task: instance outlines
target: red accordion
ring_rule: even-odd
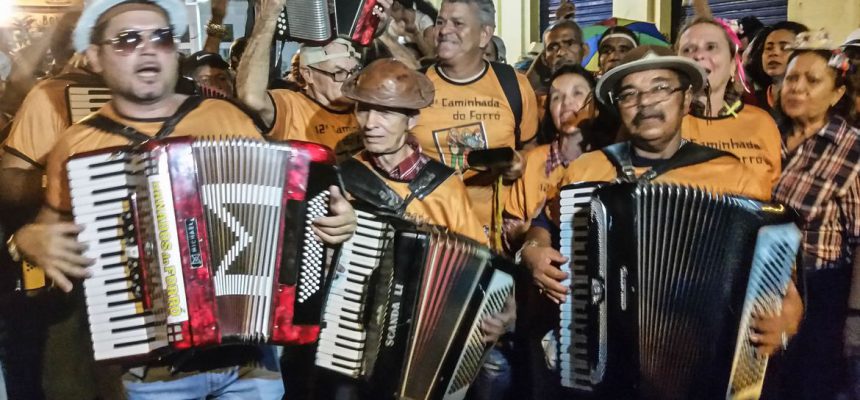
[[[152,141],[137,148],[116,148],[74,156],[67,164],[75,223],[85,226],[78,239],[89,247],[85,255],[97,261],[84,283],[88,318],[96,361],[153,357],[153,353],[215,345],[227,342],[290,344],[311,343],[317,339],[327,269],[327,248],[313,236],[310,222],[328,212],[328,187],[337,182],[333,153],[323,146],[301,142],[269,143],[243,139],[218,140],[181,138]]]

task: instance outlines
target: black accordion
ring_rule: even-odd
[[[275,39],[319,44],[325,43],[339,36],[364,46],[368,45],[373,39],[380,20],[374,11],[381,14],[382,8],[378,6],[376,0],[289,0],[278,18],[275,35]]]
[[[170,351],[216,345],[229,342],[288,344],[312,343],[317,339],[327,272],[327,248],[313,236],[311,224],[316,217],[328,214],[328,186],[338,181],[332,152],[323,146],[301,142],[269,143],[245,139],[215,140],[181,137],[149,141],[137,147],[113,148],[77,155],[68,160],[68,175],[75,223],[86,226],[77,239],[89,247],[84,254],[96,261],[83,285],[95,360],[131,360],[153,358]]]
[[[357,209],[358,229],[353,238],[344,244],[327,299],[315,365],[358,380],[367,399],[462,399],[476,376],[491,345],[484,344],[480,324],[483,319],[502,310],[507,297],[513,293],[513,277],[499,268],[510,268],[506,261],[493,255],[488,248],[461,236],[429,228],[419,228],[400,219],[381,217]]]
[[[736,196],[713,194],[686,186],[643,183],[606,184],[579,183],[563,187],[560,194],[560,252],[570,259],[561,268],[571,275],[566,282],[572,293],[560,307],[560,318],[557,362],[561,385],[586,398],[642,399],[755,399],[759,397],[768,361],[749,342],[751,314],[778,314],[791,276],[801,236],[786,208]]]

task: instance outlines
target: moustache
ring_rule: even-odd
[[[664,122],[665,122],[665,114],[661,112],[657,111],[639,111],[634,117],[632,122],[636,126],[640,125],[642,121],[646,118],[657,118]]]

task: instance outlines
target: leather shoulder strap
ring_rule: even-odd
[[[452,175],[455,173],[455,170],[435,160],[431,159],[422,169],[415,178],[408,185],[412,197],[422,200]]]
[[[625,141],[605,147],[601,150],[615,167],[619,178],[624,181],[632,182],[636,179],[635,172],[631,159],[630,150],[630,141]]]
[[[720,150],[690,142],[687,142],[669,159],[665,162],[652,168],[639,178],[649,181],[666,172],[672,170],[702,163],[724,156],[729,156],[738,159],[733,154]]]
[[[78,122],[80,123],[105,132],[121,136],[136,144],[142,143],[151,139],[149,136],[141,133],[134,128],[120,123],[112,119],[101,114],[94,114]]]
[[[340,168],[343,184],[347,192],[357,199],[374,207],[376,207],[390,213],[399,214],[403,208],[403,199],[392,189],[376,174],[368,168],[365,164],[354,158],[350,158],[340,163]]]
[[[183,102],[172,116],[165,121],[161,128],[156,134],[154,138],[158,139],[166,137],[172,134],[177,124],[186,116],[200,105],[204,99],[200,96],[189,96]]]
[[[521,133],[520,129],[523,111],[522,96],[515,70],[510,65],[506,64],[491,62],[490,64],[496,75],[509,105],[513,113],[515,121],[515,148],[518,150],[522,149]]]

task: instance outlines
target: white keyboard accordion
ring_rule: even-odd
[[[572,292],[559,308],[558,370],[561,385],[586,398],[692,399],[758,399],[769,359],[758,353],[748,340],[751,314],[779,313],[791,275],[801,236],[787,209],[740,197],[714,194],[688,187],[668,184],[628,183],[605,185],[587,181],[565,186],[560,193],[560,252],[570,260],[561,269],[571,275],[564,283]]]
[[[100,86],[72,84],[66,87],[66,98],[70,120],[69,124],[76,123],[85,117],[98,110],[108,102],[112,98],[111,92],[108,88]]]
[[[136,148],[116,148],[77,155],[68,160],[68,175],[75,223],[85,226],[77,239],[89,247],[83,255],[97,260],[84,284],[88,321],[96,360],[126,361],[151,359],[171,351],[230,343],[265,343],[278,344],[311,343],[317,339],[327,269],[326,260],[327,248],[313,236],[310,221],[328,213],[328,187],[338,181],[330,149],[305,142],[268,143],[244,139],[215,140],[180,137],[148,142]]]
[[[491,345],[483,342],[480,324],[483,319],[501,311],[514,286],[513,277],[499,268],[513,268],[506,260],[492,254],[489,249],[467,238],[428,227],[418,227],[404,221],[357,210],[358,231],[343,247],[327,298],[315,365],[355,379],[362,383],[369,399],[462,399],[476,376]]]

